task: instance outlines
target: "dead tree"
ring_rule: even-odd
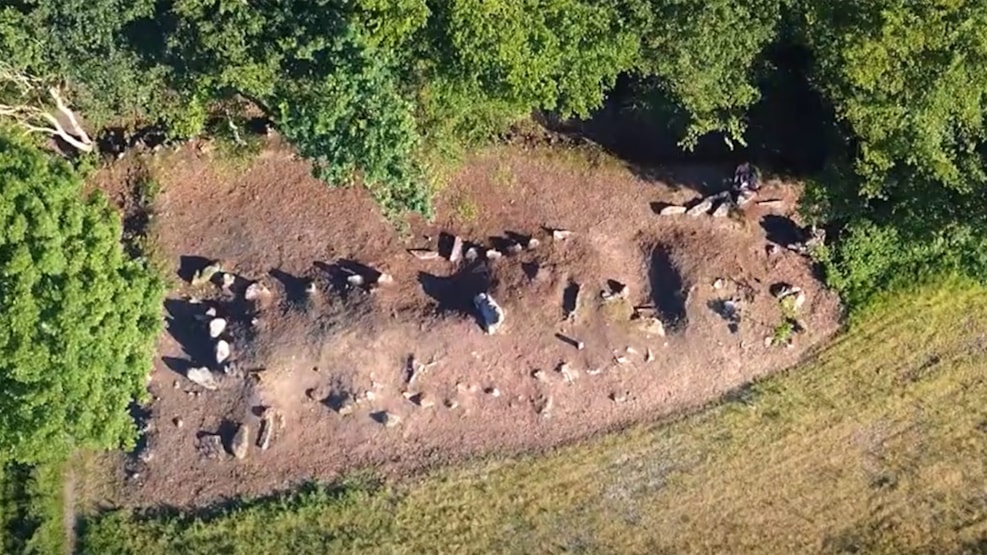
[[[63,99],[63,93],[60,86],[48,84],[43,80],[0,63],[0,117],[11,119],[28,133],[39,133],[55,136],[81,152],[91,152],[95,148],[92,140],[79,124],[75,115]]]

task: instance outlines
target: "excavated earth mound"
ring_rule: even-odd
[[[586,162],[578,154],[502,147],[473,158],[442,193],[434,222],[414,221],[401,233],[384,220],[364,191],[329,188],[310,177],[308,166],[274,143],[245,172],[219,171],[211,158],[190,147],[155,160],[162,190],[153,207],[152,231],[157,249],[180,277],[166,304],[167,322],[149,388],[153,396],[143,451],[120,466],[121,504],[203,505],[224,497],[263,494],[367,466],[398,474],[474,456],[537,450],[696,406],[763,375],[789,367],[836,331],[841,313],[838,299],[814,278],[810,260],[776,239],[782,227],[796,241],[803,233],[791,219],[798,187],[769,182],[754,201],[724,217],[658,214],[668,204],[690,205],[719,189],[720,183],[667,184],[650,181],[611,161]],[[499,305],[503,321],[489,334],[475,298],[485,292]],[[124,159],[98,176],[98,186],[112,192],[132,173]],[[188,379],[204,367],[215,380],[211,390]],[[229,344],[229,359],[216,363],[216,342]],[[220,271],[209,277],[202,272],[214,262]],[[786,302],[775,294],[797,288]],[[782,323],[797,331],[789,338]]]

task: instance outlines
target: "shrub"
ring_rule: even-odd
[[[153,343],[159,328],[163,286],[159,279],[141,263],[127,259],[120,243],[121,221],[101,197],[81,198],[81,181],[65,163],[48,158],[38,150],[10,136],[0,135],[0,459],[31,463],[57,458],[80,446],[103,448],[133,445],[134,431],[127,404],[143,396]]]

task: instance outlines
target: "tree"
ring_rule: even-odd
[[[134,435],[133,424],[127,410],[129,402],[144,396],[153,344],[159,329],[163,285],[150,269],[125,257],[120,243],[121,221],[101,197],[81,198],[81,181],[64,162],[52,159],[8,132],[0,135],[0,459],[32,463],[63,455],[78,446],[101,448],[132,445]]]
[[[987,5],[981,2],[907,2],[903,0],[833,1],[804,0],[800,5],[802,38],[815,55],[814,82],[824,92],[856,139],[856,172],[862,179],[860,192],[866,197],[888,198],[902,192],[913,177],[932,185],[968,192],[987,181],[980,149],[985,137],[984,114],[987,109],[987,75],[982,71],[987,59],[987,44],[982,31],[987,24]]]
[[[74,112],[65,104],[60,87],[53,84],[46,87],[43,80],[22,73],[0,62],[0,117],[6,117],[16,122],[18,126],[30,133],[40,133],[57,137],[78,150],[84,152],[92,152],[94,145],[88,134],[80,125]]]

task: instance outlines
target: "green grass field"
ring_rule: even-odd
[[[250,501],[212,514],[140,516],[122,511],[89,517],[79,540],[83,554],[143,554],[506,553],[953,553],[987,551],[987,289],[954,281],[892,298],[856,319],[851,329],[815,359],[786,374],[776,376],[703,411],[669,422],[644,426],[539,456],[479,463],[391,486],[345,485],[335,490],[316,488],[289,498]]]

